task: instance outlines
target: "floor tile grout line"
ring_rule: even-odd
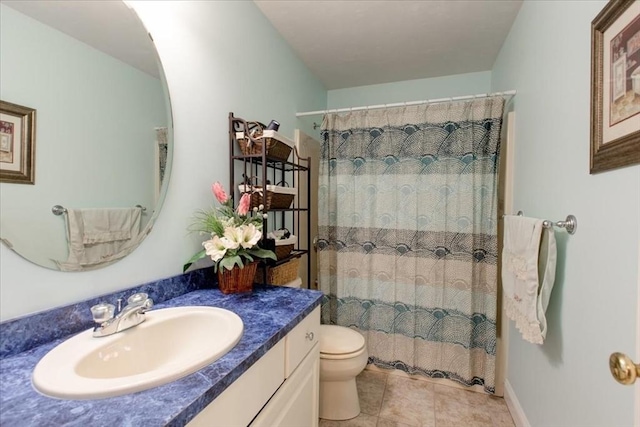
[[[438,421],[437,413],[438,409],[437,401],[438,397],[437,390],[437,384],[433,383],[433,423],[434,427],[438,427]]]
[[[387,388],[389,375],[387,374],[385,374],[385,378],[382,396],[380,400],[380,404],[378,406],[377,413],[376,415],[379,419]]]
[[[385,378],[384,382],[382,395],[380,401],[377,412],[376,427],[380,424],[380,415],[382,407],[384,400],[384,398],[386,391],[388,380],[389,375],[385,373]]]

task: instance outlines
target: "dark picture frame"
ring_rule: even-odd
[[[590,173],[592,174],[640,163],[640,3],[633,0],[611,0],[591,23],[591,140]]]
[[[0,182],[27,184],[35,184],[35,136],[36,110],[31,108],[3,101],[0,101]]]

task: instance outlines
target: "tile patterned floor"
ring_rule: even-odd
[[[356,378],[361,406],[361,414],[354,419],[341,421],[320,420],[320,427],[514,427],[514,423],[502,398],[493,397],[485,394],[468,391],[420,380],[401,377],[381,372],[366,370]]]

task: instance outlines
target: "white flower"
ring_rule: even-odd
[[[213,261],[216,262],[223,258],[226,253],[227,249],[224,241],[217,236],[213,236],[213,238],[202,243],[205,249],[206,255],[210,256]]]
[[[262,235],[261,231],[259,231],[253,224],[249,224],[242,227],[242,239],[241,244],[244,249],[249,249],[255,246],[260,239]]]
[[[243,240],[243,231],[241,227],[226,227],[225,230],[223,240],[226,240],[227,249],[237,249],[240,245]]]

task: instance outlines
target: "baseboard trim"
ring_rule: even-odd
[[[528,420],[519,402],[515,393],[507,378],[504,383],[504,398],[512,418],[516,427],[532,427]]]

